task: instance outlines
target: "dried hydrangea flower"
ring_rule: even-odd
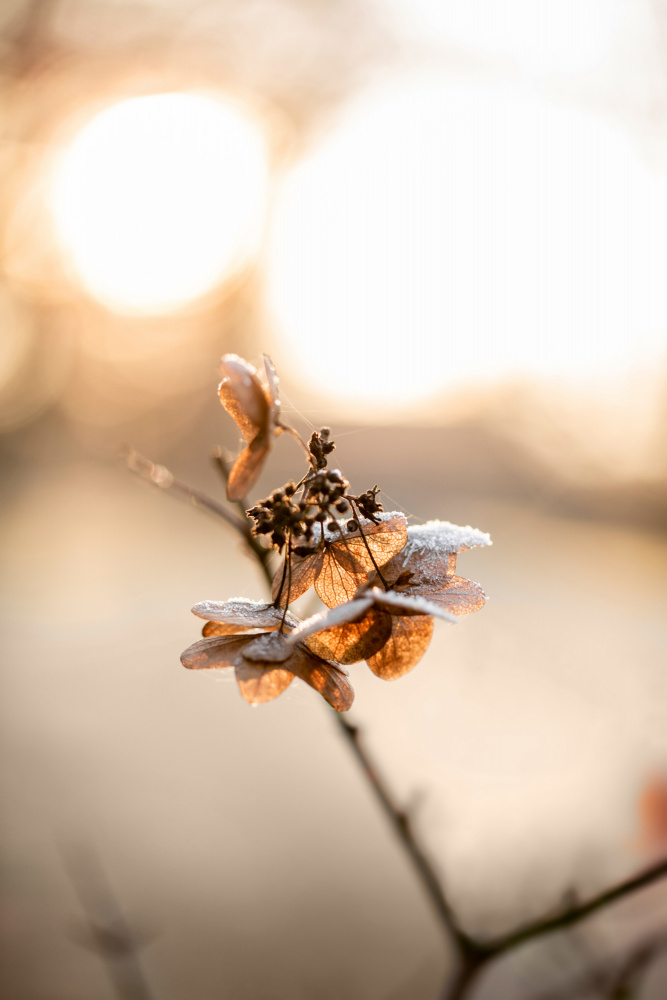
[[[404,548],[408,535],[406,516],[398,511],[375,514],[375,521],[360,519],[330,521],[322,527],[320,539],[308,546],[304,546],[305,552],[291,552],[291,567],[282,564],[274,577],[272,593],[273,599],[283,604],[293,601],[314,585],[319,597],[329,607],[335,607],[351,599],[359,588],[367,582],[369,574],[385,564]]]
[[[209,619],[205,628],[205,637],[189,647],[181,655],[181,663],[189,669],[201,670],[233,667],[241,694],[248,703],[257,704],[272,700],[284,691],[296,676],[318,691],[337,712],[350,709],[354,699],[354,694],[345,671],[337,664],[320,657],[303,642],[289,642],[286,634],[277,630],[282,626],[284,612],[274,606],[236,599],[225,603],[203,602],[192,609],[196,615]],[[299,620],[289,615],[285,624],[294,629]],[[238,633],[207,631],[208,624],[214,629],[234,629]],[[263,629],[261,634],[246,634],[250,629]]]
[[[407,546],[382,568],[382,580],[390,589],[386,591],[378,587],[379,574],[371,575],[368,583],[357,592],[354,600],[304,622],[295,630],[294,639],[307,639],[309,646],[320,655],[330,656],[347,665],[364,658],[375,675],[387,680],[395,679],[405,674],[417,664],[428,647],[432,635],[435,616],[454,622],[458,616],[480,610],[486,599],[480,585],[454,575],[457,552],[474,546],[492,544],[487,534],[468,527],[463,528],[447,522],[432,521],[424,525],[409,527]]]
[[[223,406],[238,426],[246,442],[246,446],[234,462],[227,483],[227,498],[232,501],[242,500],[254,485],[258,478],[274,437],[285,429],[279,422],[280,408],[278,393],[278,381],[272,361],[264,354],[265,385],[261,380],[254,366],[236,354],[227,354],[222,357],[221,367],[223,378],[218,387],[219,398]]]

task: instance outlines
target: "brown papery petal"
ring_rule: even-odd
[[[421,588],[425,586],[432,590],[438,590],[444,588],[455,574],[457,553],[425,557],[423,553],[413,550],[409,551],[403,550],[382,569],[382,573],[388,585],[392,588],[396,583],[400,590],[400,580],[403,575],[409,574],[409,582],[406,586],[407,592],[412,592],[414,588],[419,588],[419,594],[426,594]]]
[[[458,616],[464,615],[480,610],[486,602],[486,595],[478,583],[454,576],[443,590],[431,591],[428,587],[419,588],[418,594],[434,604]]]
[[[269,450],[269,440],[266,432],[262,431],[239,455],[232,466],[227,483],[227,498],[231,501],[243,500],[248,494],[258,479]]]
[[[244,627],[239,625],[232,625],[227,623],[212,621],[207,621],[201,630],[204,637],[238,635],[247,631],[254,626],[248,626]],[[277,624],[274,628],[279,628]]]
[[[298,644],[295,648],[293,656],[289,662],[290,669],[299,677],[321,694],[330,705],[339,712],[348,710],[352,705],[354,698],[354,693],[346,673],[333,664],[315,655],[303,644]]]
[[[367,582],[368,572],[362,561],[355,563],[350,554],[346,554],[346,567],[341,566],[334,544],[323,553],[320,571],[315,581],[315,590],[322,601],[330,608],[334,608],[351,600],[360,586]]]
[[[255,636],[212,636],[197,641],[185,650],[181,655],[181,663],[189,669],[214,669],[236,665],[240,660],[243,649]]]
[[[400,513],[387,516],[377,524],[365,519],[361,520],[362,537],[361,530],[351,533],[332,543],[331,547],[342,567],[355,572],[360,565],[368,571],[374,570],[374,561],[380,568],[400,552],[405,546],[408,536],[406,516]]]
[[[275,602],[278,598],[280,592],[280,605],[283,606],[287,603],[295,600],[303,594],[313,585],[318,574],[321,570],[324,554],[323,550],[317,550],[311,554],[302,557],[292,554],[291,559],[291,571],[285,571],[285,562],[279,566],[273,580],[272,589],[272,597]]]
[[[228,354],[223,356],[221,364],[223,379],[218,388],[219,397],[223,406],[237,424],[246,441],[250,443],[259,433],[268,431],[269,411],[269,403],[263,388],[257,376],[255,368],[236,354]]]
[[[236,666],[236,677],[242,697],[250,704],[258,704],[272,700],[282,693],[292,681],[294,676],[289,670],[283,668],[262,666],[248,663],[244,661]]]
[[[333,660],[346,665],[369,659],[383,647],[390,637],[392,630],[392,617],[381,609],[372,608],[360,621],[344,623],[325,629],[310,636],[306,640],[308,647],[320,657]]]
[[[377,676],[385,680],[394,680],[409,672],[419,661],[426,651],[430,642],[434,626],[433,618],[425,616],[417,617],[393,617],[391,635],[384,647],[367,661],[369,667]]]

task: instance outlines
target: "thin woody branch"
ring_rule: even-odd
[[[440,882],[413,833],[408,814],[396,805],[389,791],[372,764],[359,738],[359,731],[357,727],[349,724],[343,716],[337,714],[336,719],[377,799],[415,866],[436,911],[450,938],[460,940],[462,936]]]
[[[491,958],[495,958],[502,954],[521,946],[537,937],[542,937],[554,932],[565,929],[576,924],[604,908],[627,897],[667,876],[667,860],[663,860],[645,871],[605,891],[582,904],[571,907],[554,916],[528,923],[506,935],[483,942],[470,939],[475,949]]]
[[[140,478],[162,489],[189,501],[194,506],[201,507],[220,517],[231,527],[239,533],[255,558],[258,560],[266,578],[270,584],[272,577],[268,564],[270,552],[261,545],[253,534],[248,520],[237,515],[227,507],[213,498],[178,479],[164,466],[156,464],[129,446],[121,455],[121,460],[129,470]]]

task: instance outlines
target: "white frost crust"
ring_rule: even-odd
[[[405,551],[416,552],[423,555],[432,555],[445,556],[477,546],[493,545],[490,535],[470,526],[459,526],[447,521],[431,520],[422,525],[413,525],[408,528],[408,540]]]
[[[455,625],[458,620],[456,616],[421,597],[403,595],[391,590],[385,591],[378,588],[374,588],[367,594],[373,597],[374,603],[389,605],[396,608],[399,613],[401,608],[410,613],[419,613],[440,618]]]
[[[283,617],[284,610],[276,607],[272,604],[253,601],[240,597],[231,599],[226,602],[204,601],[197,604],[192,608],[192,613],[205,620],[216,621],[249,629],[254,628],[264,628],[279,625]],[[299,623],[298,619],[288,611],[286,618],[286,624],[293,628]]]

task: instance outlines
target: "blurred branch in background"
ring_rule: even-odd
[[[118,1000],[155,1000],[139,958],[139,951],[150,939],[133,931],[127,923],[104,870],[99,860],[90,848],[79,845],[69,847],[63,851],[63,858],[68,875],[85,913],[86,926],[83,931],[75,930],[72,935],[77,943],[95,952],[105,964]]]

